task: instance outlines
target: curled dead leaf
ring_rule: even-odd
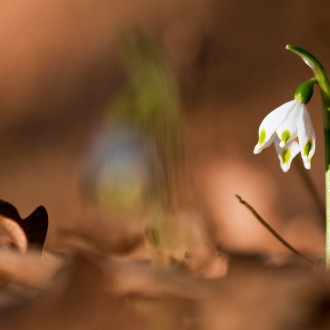
[[[35,248],[42,249],[44,245],[48,228],[48,215],[45,207],[41,206],[37,207],[29,216],[24,219],[21,218],[16,208],[11,204],[3,200],[0,200],[0,223],[7,231],[11,239],[12,244],[22,253],[26,253],[29,248]]]

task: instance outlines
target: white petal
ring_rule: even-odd
[[[311,119],[306,106],[304,108],[301,114],[298,126],[298,135],[300,147],[301,155],[306,169],[311,169],[311,161],[314,154],[316,145],[315,132],[312,123]]]
[[[254,148],[254,149],[253,153],[255,154],[259,154],[262,150],[266,148],[273,143],[276,136],[273,134],[266,143],[261,144],[257,143],[257,144]]]
[[[292,161],[294,158],[300,151],[299,143],[295,140],[293,140],[287,143],[284,148],[280,148],[280,141],[278,137],[277,136],[274,142],[274,143],[277,154],[280,161],[280,165],[283,171],[283,172],[287,172],[290,168]]]
[[[286,118],[277,129],[276,132],[280,140],[280,146],[283,148],[286,144],[286,143],[291,141],[295,139],[297,137],[298,131],[298,126],[299,120],[303,111],[304,105],[300,102],[296,100],[295,99],[293,104],[292,102],[292,106],[287,117]]]
[[[254,149],[254,153],[260,153],[263,149],[267,147],[272,143],[274,138],[274,134],[276,130],[286,119],[289,114],[290,114],[291,110],[295,105],[297,101],[293,100],[287,102],[274,110],[267,115],[263,120],[260,125],[259,130],[259,140],[257,144]]]

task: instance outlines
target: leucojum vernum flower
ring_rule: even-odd
[[[259,139],[257,144],[254,149],[254,153],[258,154],[265,148],[274,143],[277,154],[280,161],[281,168],[286,173],[289,169],[293,158],[300,152],[306,169],[311,169],[311,161],[315,151],[315,133],[306,105],[312,96],[315,79],[311,79],[301,84],[298,88],[294,95],[294,99],[285,103],[268,114],[262,122],[259,128]]]
[[[325,172],[326,190],[326,251],[325,260],[326,268],[330,270],[330,87],[329,80],[323,67],[317,58],[313,55],[305,50],[292,45],[287,45],[285,48],[300,56],[307,65],[312,69],[314,76],[300,84],[294,94],[293,99],[285,103],[269,113],[262,121],[259,128],[259,137],[258,142],[254,149],[254,153],[257,154],[272,144],[274,144],[280,163],[281,168],[285,173],[289,170],[293,159],[300,153],[306,169],[310,169],[316,146],[315,133],[311,119],[306,105],[310,100],[313,95],[313,89],[314,85],[318,85],[321,96],[323,107],[324,133],[325,141],[325,162],[326,168]]]

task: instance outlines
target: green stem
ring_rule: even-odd
[[[285,48],[291,51],[300,56],[303,60],[313,71],[316,79],[318,83],[322,100],[323,108],[324,135],[325,153],[325,177],[326,199],[326,253],[325,260],[327,269],[330,269],[330,85],[328,77],[323,67],[316,57],[303,49],[292,45],[287,45]]]

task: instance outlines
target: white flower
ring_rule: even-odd
[[[283,148],[280,147],[280,141],[278,137],[276,136],[274,140],[274,144],[280,161],[280,165],[283,171],[286,172],[290,169],[291,163],[294,157],[300,152],[300,148],[299,143],[295,140],[293,140],[287,143],[285,147]]]
[[[313,127],[306,105],[298,99],[295,99],[284,104],[274,110],[267,115],[262,122],[259,128],[259,139],[257,144],[254,149],[254,154],[257,154],[274,142],[277,153],[280,160],[281,167],[284,172],[288,171],[294,157],[300,152],[306,169],[311,169],[311,161],[315,151],[315,133]]]

